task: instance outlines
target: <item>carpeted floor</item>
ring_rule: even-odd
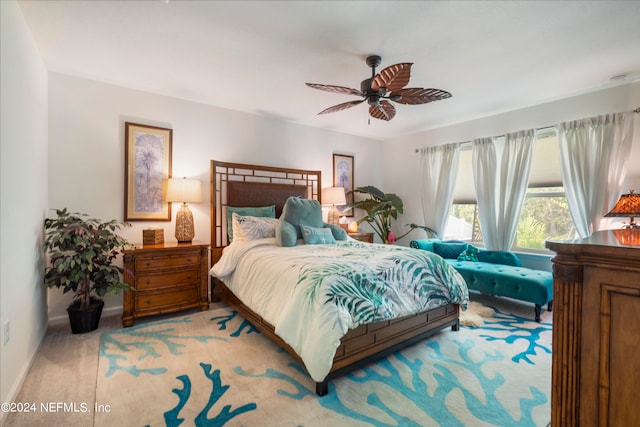
[[[68,425],[221,425],[276,426],[437,425],[547,425],[549,418],[551,314],[545,311],[542,324],[532,323],[533,307],[512,301],[473,295],[475,299],[498,310],[494,317],[485,320],[484,325],[455,332],[448,331],[366,368],[332,382],[329,395],[319,399],[313,392],[313,384],[296,362],[223,305],[212,305],[212,310],[164,317],[119,331],[119,319],[103,319],[100,330],[75,337],[64,330],[49,332],[18,398],[30,402],[63,402],[76,404],[77,411],[42,412],[11,414],[5,421],[7,426]]]

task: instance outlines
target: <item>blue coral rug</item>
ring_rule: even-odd
[[[448,329],[427,340],[331,382],[328,396],[315,396],[313,383],[299,364],[234,311],[227,307],[106,332],[101,337],[96,403],[108,409],[94,414],[96,426],[384,426],[547,426],[550,417],[551,347],[551,323],[540,323],[498,311],[477,328],[462,327],[457,333]]]

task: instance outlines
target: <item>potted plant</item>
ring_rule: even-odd
[[[391,229],[391,224],[392,220],[397,220],[398,214],[402,214],[404,207],[403,202],[400,197],[392,193],[385,193],[374,186],[355,187],[350,193],[366,194],[366,198],[347,205],[347,209],[359,208],[365,211],[366,215],[357,221],[357,223],[367,222],[384,243],[393,243],[397,240],[405,236],[415,229],[418,228],[425,230],[429,236],[436,236],[437,234],[434,230],[428,227],[414,224],[407,224],[411,228],[406,232],[399,236],[394,235]]]
[[[114,220],[106,222],[97,219],[87,218],[85,214],[71,213],[66,208],[56,211],[56,218],[48,218],[44,220],[45,234],[44,248],[49,257],[49,263],[45,270],[44,283],[46,287],[63,288],[64,293],[74,291],[74,299],[67,309],[73,334],[88,332],[97,329],[104,304],[102,297],[108,293],[118,293],[129,288],[123,280],[121,267],[113,264],[116,258],[129,244],[124,238],[118,235],[116,231],[130,224]]]

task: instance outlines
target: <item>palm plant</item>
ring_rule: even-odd
[[[438,234],[431,228],[414,224],[406,224],[411,228],[400,236],[396,236],[392,233],[391,226],[392,220],[397,220],[399,214],[403,213],[404,207],[402,199],[394,193],[385,193],[374,186],[365,186],[356,188],[349,193],[355,193],[364,194],[369,196],[362,200],[356,201],[348,205],[347,209],[359,208],[365,211],[367,214],[356,222],[359,224],[367,222],[384,243],[392,243],[396,240],[405,236],[415,229],[418,228],[425,230],[429,236],[434,236]]]

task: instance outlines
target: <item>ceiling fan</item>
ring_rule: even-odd
[[[409,82],[412,63],[399,63],[385,68],[376,75],[375,70],[381,62],[381,56],[373,55],[366,58],[366,62],[372,69],[372,77],[362,81],[360,90],[340,86],[309,83],[305,84],[310,87],[329,92],[361,96],[363,99],[338,104],[321,111],[318,115],[341,111],[353,107],[365,101],[369,103],[369,113],[371,117],[382,120],[389,121],[396,115],[396,109],[388,100],[403,104],[423,104],[452,97],[449,92],[440,89],[404,88]]]

